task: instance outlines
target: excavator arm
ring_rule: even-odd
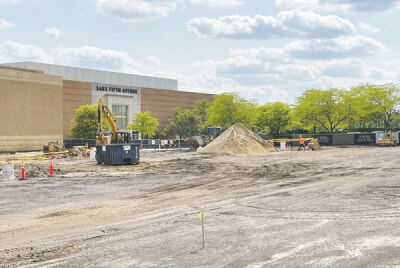
[[[117,138],[117,131],[118,131],[116,122],[114,117],[108,107],[103,105],[103,103],[102,99],[99,99],[98,106],[98,133],[99,131],[98,143],[102,144],[106,144],[106,143],[103,131],[103,117],[105,117],[108,121],[111,127],[112,133],[112,141],[116,142]]]

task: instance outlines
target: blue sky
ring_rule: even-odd
[[[180,0],[0,0],[0,63],[27,60],[140,74],[173,78],[178,80],[180,90],[216,93],[235,91],[248,98],[255,99],[260,103],[279,101],[293,103],[300,93],[309,88],[325,88],[336,87],[345,88],[363,83],[398,83],[400,79],[400,0]]]

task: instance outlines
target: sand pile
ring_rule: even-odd
[[[309,142],[308,147],[312,150],[320,150],[321,148],[319,143],[317,139],[315,138]]]
[[[249,130],[241,124],[235,124],[223,133],[217,138],[204,148],[201,153],[217,154],[224,155],[255,155],[264,154],[272,152],[275,152],[275,150],[271,145],[256,134]]]

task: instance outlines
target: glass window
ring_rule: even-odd
[[[128,116],[127,118],[128,111],[128,106],[126,105],[112,105],[112,112],[116,120],[118,129],[126,129],[128,122]]]

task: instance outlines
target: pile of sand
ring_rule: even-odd
[[[271,145],[256,134],[249,130],[241,124],[237,123],[224,132],[217,138],[204,148],[200,153],[216,154],[225,155],[257,155],[275,152],[275,149]]]

